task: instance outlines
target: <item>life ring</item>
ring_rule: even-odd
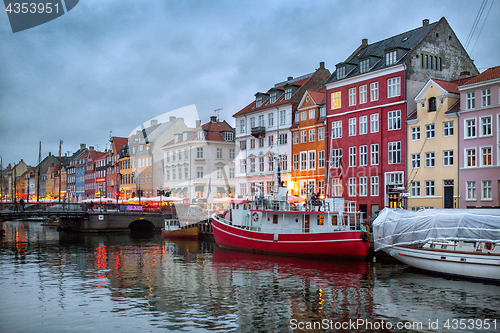
[[[258,214],[259,213],[255,212],[252,214],[252,218],[255,223],[259,218]]]
[[[364,241],[362,242],[367,242],[369,239],[368,234],[366,232],[362,232],[361,235],[361,239]]]
[[[295,203],[292,203],[291,207],[292,205],[292,210],[296,210],[297,208],[296,204]]]

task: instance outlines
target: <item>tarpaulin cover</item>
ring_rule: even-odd
[[[380,213],[373,223],[373,227],[374,247],[375,251],[395,245],[404,245],[423,244],[429,241],[462,241],[481,242],[500,243],[500,209],[433,209],[414,211],[385,208]]]

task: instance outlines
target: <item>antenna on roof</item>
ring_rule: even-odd
[[[216,113],[217,117],[217,122],[219,122],[219,111],[223,109],[224,108],[219,108],[215,110],[214,109],[214,113]]]

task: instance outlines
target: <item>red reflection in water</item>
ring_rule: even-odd
[[[96,263],[97,273],[98,277],[102,279],[102,280],[97,281],[102,284],[106,284],[107,283],[107,279],[105,273],[105,272],[107,265],[107,252],[106,245],[102,245],[96,248],[97,251],[96,256]],[[104,286],[100,286],[98,287],[104,288]]]

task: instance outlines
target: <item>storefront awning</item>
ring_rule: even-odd
[[[225,193],[225,191],[224,187],[217,187],[217,191],[220,193]]]
[[[187,191],[187,187],[183,187],[180,192],[181,193],[183,193]]]
[[[195,192],[204,192],[204,186],[196,186],[195,188]]]

